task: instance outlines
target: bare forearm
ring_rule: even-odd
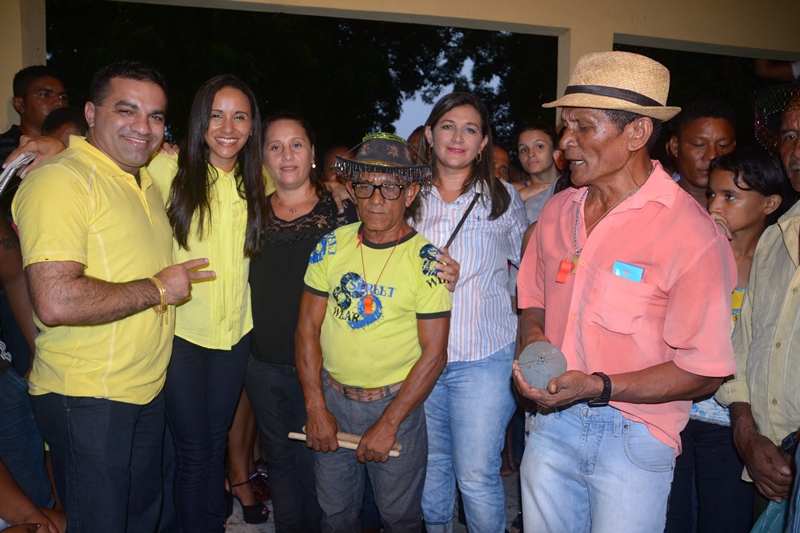
[[[636,403],[660,403],[679,400],[688,400],[712,393],[718,389],[724,378],[707,377],[694,374],[681,369],[672,362],[667,362],[638,371],[609,376],[612,382],[612,400]],[[596,376],[591,376],[596,382],[598,393],[602,392],[602,379]]]
[[[421,405],[435,385],[438,378],[447,363],[447,344],[449,332],[450,320],[449,317],[433,319],[418,320],[418,332],[422,354],[407,376],[400,390],[381,416],[380,420],[396,431],[399,426],[405,418]]]
[[[86,325],[107,323],[124,318],[159,304],[160,300],[159,290],[150,279],[137,280],[125,283],[111,283],[85,276],[80,276],[72,280],[66,281],[53,278],[51,288],[46,294],[31,289],[31,296],[34,308],[42,321],[50,325],[71,324]],[[39,281],[47,283],[46,277]]]
[[[518,359],[520,351],[533,342],[542,341],[549,341],[544,334],[545,314],[545,310],[541,308],[528,308],[522,309],[519,318],[519,339],[516,356]]]
[[[4,463],[0,462],[0,491],[3,495],[0,499],[0,518],[13,525],[23,523],[26,518],[37,511],[37,508],[21,489]]]
[[[322,368],[322,355],[318,336],[303,330],[299,327],[295,335],[296,355],[296,367],[303,392],[307,411],[311,412],[322,409],[327,409],[323,394],[321,374]]]
[[[404,382],[398,394],[385,410],[381,417],[384,421],[394,428],[398,428],[405,418],[423,403],[435,385],[438,378],[447,363],[447,351],[442,351],[441,353],[420,359],[414,366]]]
[[[729,411],[731,419],[731,426],[735,431],[737,428],[744,429],[756,429],[756,425],[752,413],[750,404],[745,402],[735,402],[729,405]]]
[[[326,308],[326,298],[305,291],[301,298],[298,326],[295,335],[295,362],[298,375],[303,391],[307,411],[311,413],[322,410],[327,410],[322,388],[322,354],[320,340],[321,328],[324,320]]]

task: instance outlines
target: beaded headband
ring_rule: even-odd
[[[431,168],[429,164],[415,164],[415,157],[418,162],[426,160],[402,138],[394,134],[380,132],[366,135],[360,144],[350,150],[342,156],[337,156],[334,168],[338,176],[353,182],[366,181],[364,175],[370,173],[378,173],[391,176],[399,183],[419,183],[423,185],[429,184],[432,178]]]

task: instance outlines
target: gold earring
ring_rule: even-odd
[[[476,155],[476,160],[477,164],[480,164],[482,159],[482,152],[478,152],[477,157]]]
[[[311,167],[312,169],[316,169],[316,164],[313,160],[312,163]]]

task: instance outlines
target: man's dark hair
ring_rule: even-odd
[[[166,81],[162,74],[154,68],[141,62],[135,61],[119,61],[106,66],[97,71],[94,75],[91,82],[89,96],[89,100],[96,105],[101,105],[110,91],[110,83],[112,78],[121,78],[154,83],[160,87],[167,95],[167,86]]]
[[[51,77],[57,79],[63,84],[61,76],[52,68],[44,65],[34,65],[22,69],[15,74],[12,84],[14,97],[25,97],[29,88],[34,81],[44,77]]]
[[[639,114],[627,111],[600,109],[616,127],[619,133],[622,133],[626,126],[636,120],[646,116]],[[652,121],[653,127],[653,131],[645,146],[648,152],[652,151],[660,135],[663,124],[661,120],[650,117],[646,117]]]
[[[60,129],[62,126],[70,124],[75,126],[81,135],[86,136],[88,129],[88,125],[85,117],[84,110],[74,107],[63,107],[52,111],[45,119],[42,126],[42,135],[48,135]]]
[[[672,132],[675,136],[679,137],[687,126],[695,120],[702,118],[713,118],[726,120],[735,132],[737,123],[735,111],[728,103],[717,100],[695,100],[681,110],[682,111],[670,121]]]

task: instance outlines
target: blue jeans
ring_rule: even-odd
[[[751,529],[753,514],[753,483],[743,481],[741,477],[744,465],[735,448],[730,427],[691,419],[681,433],[682,453],[677,457],[669,501],[665,533],[691,533],[695,531],[706,533],[747,533]],[[693,510],[696,501],[696,515]]]
[[[65,510],[70,533],[91,533],[104,531],[152,533],[156,527],[161,509],[162,482],[161,463],[164,422],[164,398],[162,392],[148,404],[137,405],[96,398],[62,396],[54,393],[31,397],[36,422],[42,435],[49,445],[56,487]]]
[[[304,397],[296,369],[293,365],[267,363],[250,358],[245,379],[245,385],[260,432],[263,457],[266,462],[272,500],[276,533],[312,533],[320,531],[322,513],[317,500],[314,469],[314,453],[304,442],[291,440],[287,437],[289,432],[300,432],[306,421]]]
[[[385,463],[368,462],[359,464],[354,451],[341,448],[335,452],[314,452],[318,499],[323,511],[322,531],[359,533],[361,529],[360,513],[364,496],[365,475],[368,471],[385,532],[419,532],[422,528],[422,512],[420,504],[428,454],[424,408],[420,406],[405,418],[398,430],[395,440],[403,446],[398,458],[391,458]],[[325,398],[328,410],[335,416],[340,426],[340,431],[361,435],[375,423],[397,394],[372,402],[360,402],[347,399],[324,383]]]
[[[673,474],[674,450],[651,435],[644,424],[628,420],[614,407],[590,408],[585,404],[577,404],[562,410],[553,410],[548,414],[539,413],[535,417],[521,467],[521,480],[524,526],[526,533],[551,532],[573,533],[584,532],[602,533],[606,532],[651,533],[664,530],[667,504]]]
[[[452,526],[456,479],[462,493],[468,530],[483,533],[504,533],[506,525],[504,488],[500,474],[501,456],[506,428],[515,409],[515,403],[511,390],[511,368],[515,344],[510,344],[483,360],[472,362],[452,362],[447,364],[431,393],[424,403],[429,441],[428,469],[424,487],[422,504],[427,531],[431,533],[451,532]]]
[[[0,457],[25,493],[37,506],[45,507],[49,505],[51,498],[51,485],[45,468],[44,447],[42,438],[33,417],[30,397],[28,393],[28,383],[16,373],[12,366],[0,375]]]
[[[795,474],[795,478],[793,490],[791,494],[791,500],[790,513],[785,533],[800,533],[800,475]],[[795,454],[795,465],[800,465],[800,446]]]
[[[224,463],[228,432],[242,388],[249,352],[249,335],[245,337],[229,350],[214,350],[201,347],[178,337],[174,338],[172,356],[166,377],[165,390],[167,420],[174,440],[175,460],[174,498],[180,531],[188,533],[223,532],[226,519],[226,507],[224,493],[225,468]]]

